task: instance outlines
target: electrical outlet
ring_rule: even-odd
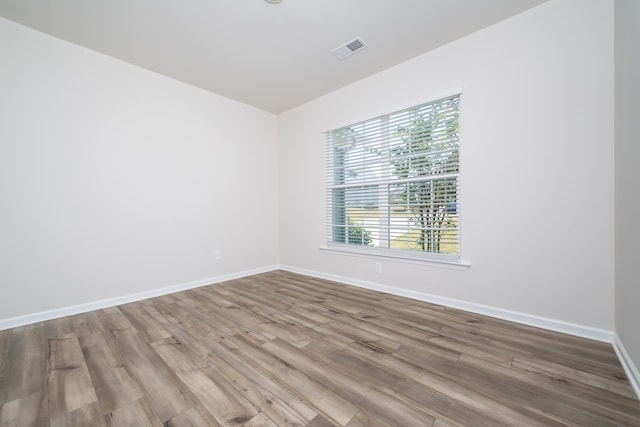
[[[215,251],[214,255],[216,260],[218,260],[222,259],[222,251],[220,250],[215,250]]]
[[[378,273],[382,273],[382,264],[380,262],[376,262],[375,265],[375,272]]]

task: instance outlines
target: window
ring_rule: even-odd
[[[354,251],[411,258],[450,261],[459,260],[460,247],[459,196],[459,112],[460,94],[337,129],[327,133],[327,242],[329,247]]]

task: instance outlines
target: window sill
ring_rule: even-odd
[[[420,256],[423,254],[417,253],[416,255],[399,253],[395,251],[387,251],[383,249],[369,248],[359,248],[340,245],[323,245],[319,249],[325,252],[367,258],[382,259],[397,262],[421,265],[425,265],[443,268],[459,270],[467,270],[471,267],[469,263],[455,258],[448,258],[440,259],[433,257]]]

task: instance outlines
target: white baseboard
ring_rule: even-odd
[[[614,334],[613,346],[616,353],[635,392],[639,400],[640,398],[640,373],[638,369],[633,362],[630,356],[626,350],[622,342],[617,334]]]
[[[90,311],[106,308],[147,299],[172,293],[217,283],[249,276],[278,269],[276,265],[243,271],[190,282],[133,294],[95,301],[77,305],[65,307],[6,319],[0,319],[0,330],[8,329],[67,316],[83,313]]]
[[[467,311],[475,313],[544,329],[613,344],[614,333],[610,331],[524,313],[443,297],[379,284],[362,280],[293,267],[285,265],[280,265],[280,269],[291,272],[334,281],[382,292]]]

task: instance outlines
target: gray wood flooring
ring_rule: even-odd
[[[276,271],[165,296],[0,332],[0,421],[2,426],[308,426],[486,426],[513,425],[640,426],[640,406],[611,345],[542,330],[448,308],[281,271]]]

